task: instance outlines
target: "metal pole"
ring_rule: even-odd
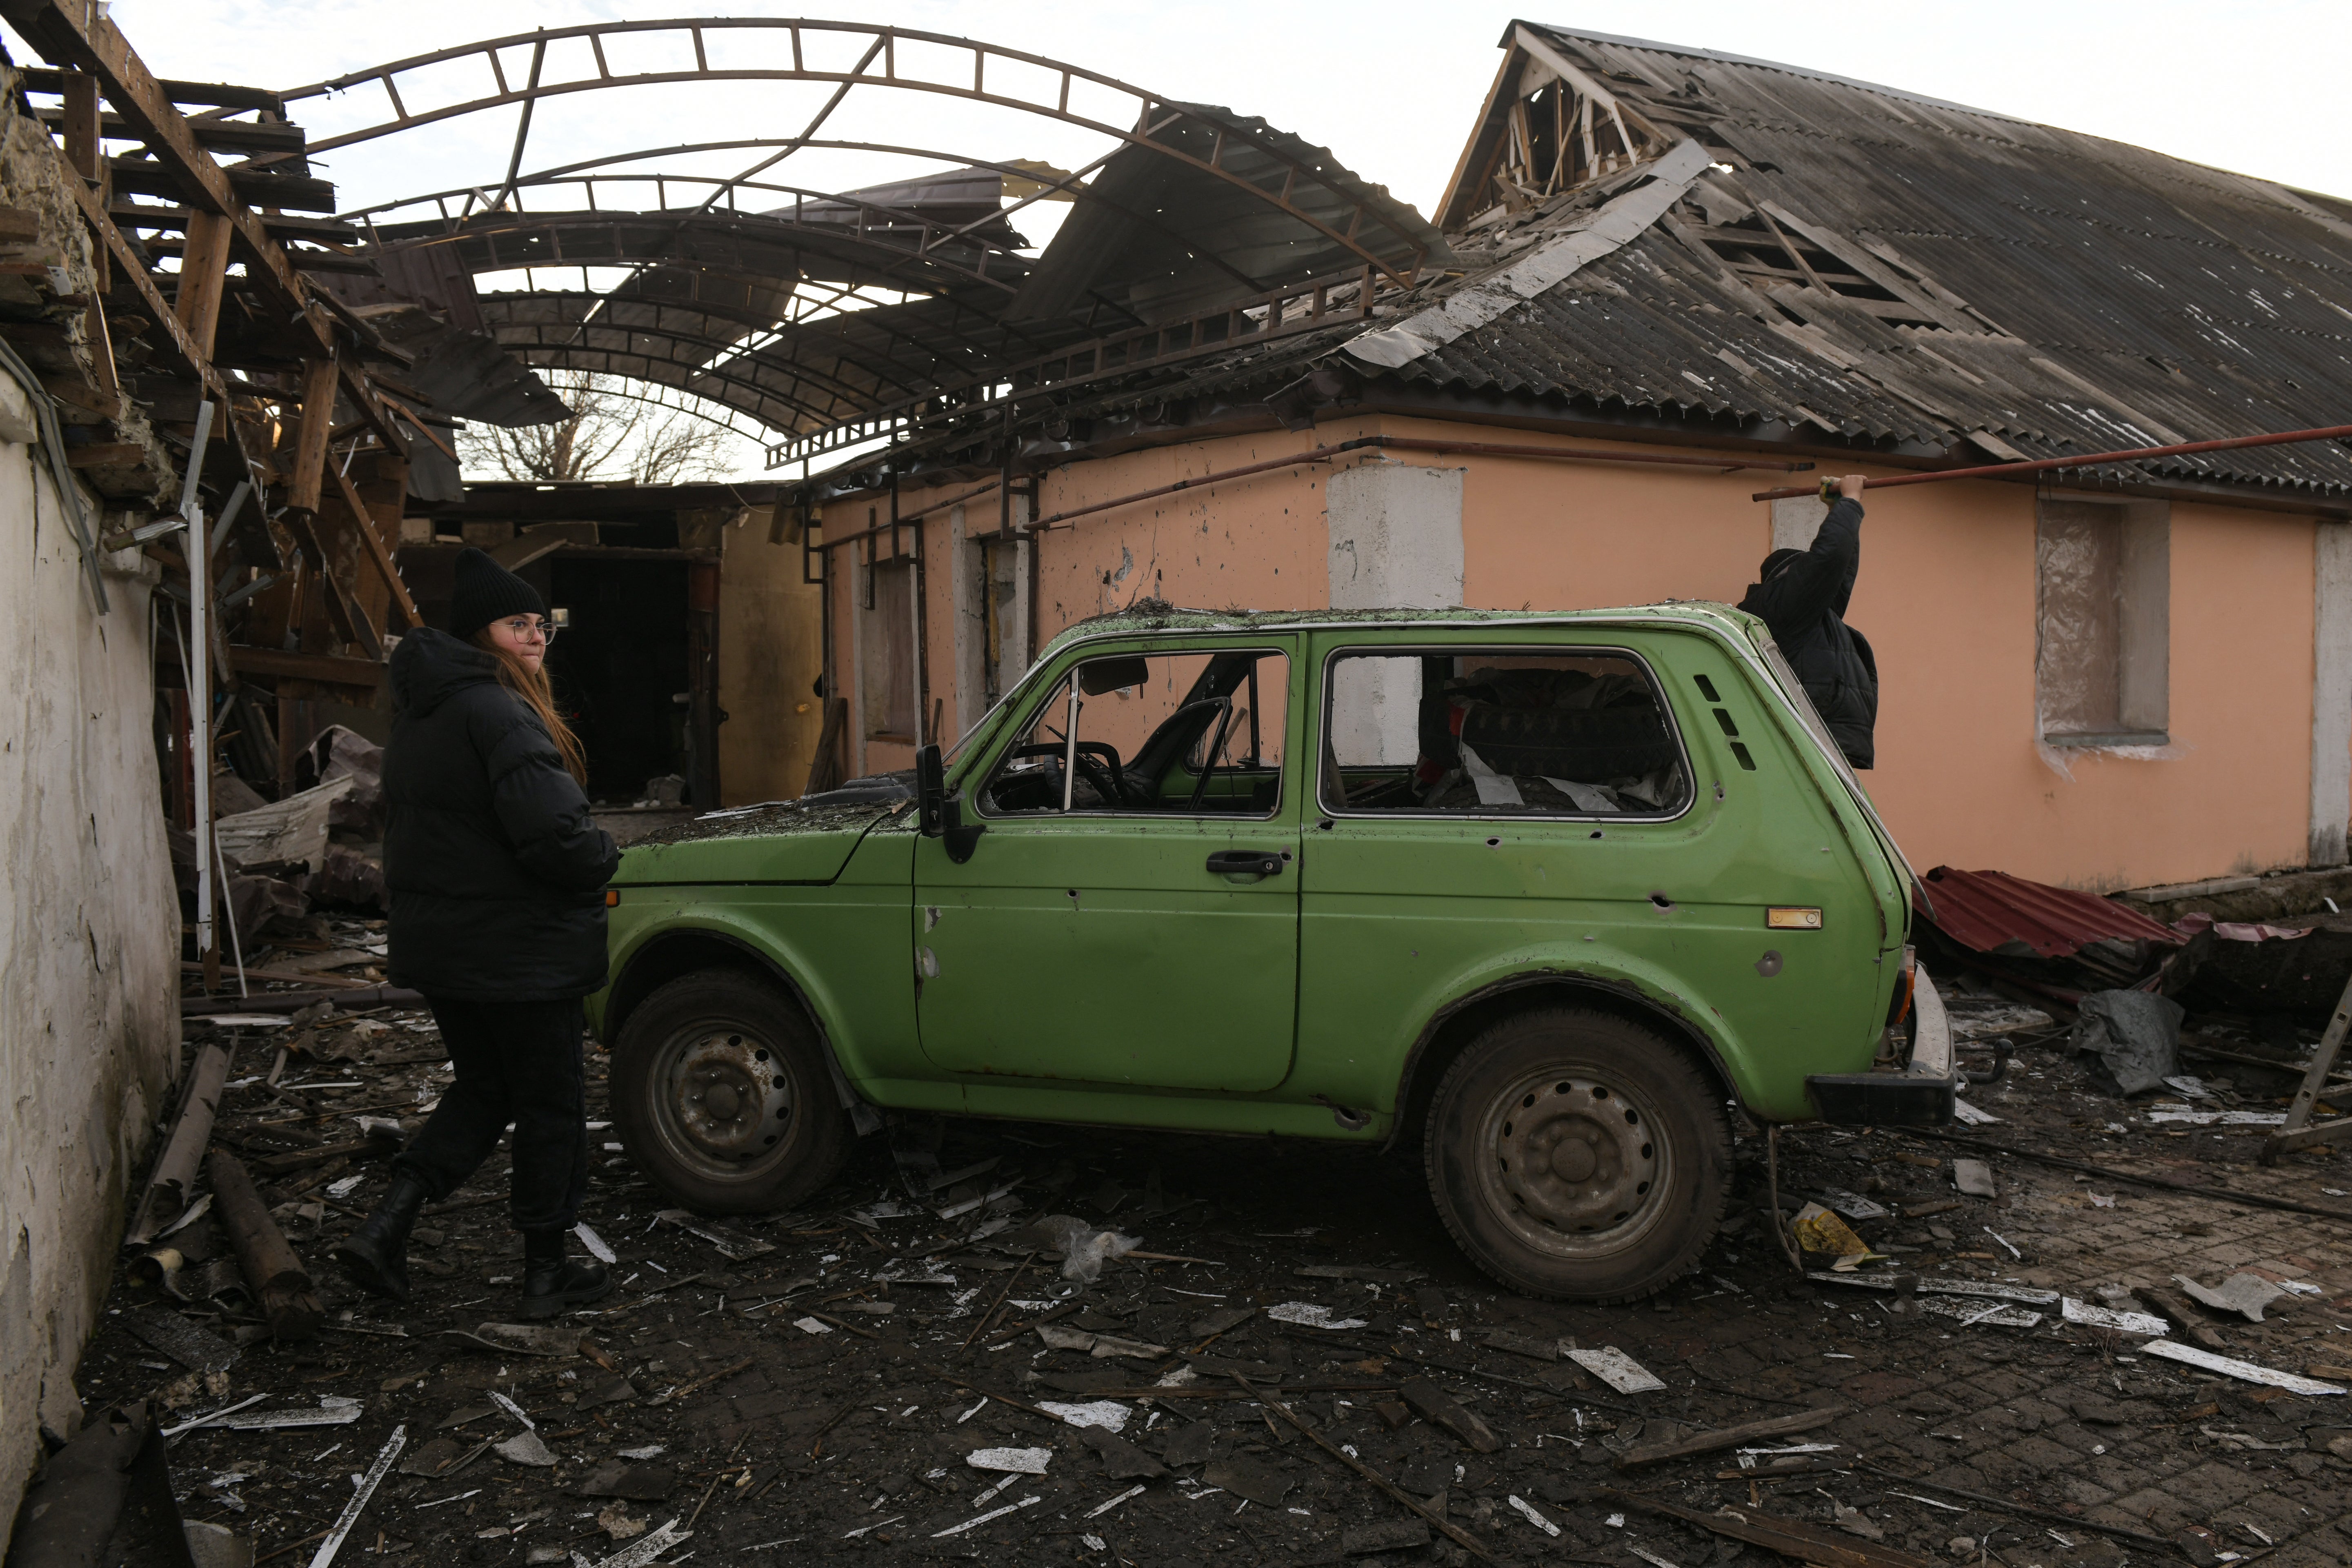
[[[209,539],[204,528],[198,491],[202,463],[215,414],[215,405],[208,400],[199,405],[179,510],[184,528],[182,541],[188,570],[191,612],[188,658],[197,889],[196,894],[196,949],[198,961],[205,965],[205,989],[211,991],[217,981],[218,964],[214,927],[214,847],[210,787],[212,725],[209,644]]]
[[[2317,428],[1994,465],[1911,474],[1895,478],[1864,479],[1864,488],[1874,489],[1977,478],[1995,478],[2157,458],[2267,446],[2352,438],[2352,425]],[[1750,500],[1760,501],[1816,496],[1817,487],[1791,487],[1753,493]]]

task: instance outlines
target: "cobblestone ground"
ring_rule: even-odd
[[[1466,1266],[1433,1215],[1414,1163],[1301,1146],[961,1121],[891,1135],[938,1136],[941,1169],[998,1163],[929,1197],[933,1209],[982,1200],[951,1221],[909,1204],[886,1135],[865,1140],[844,1179],[799,1214],[725,1222],[771,1249],[739,1260],[655,1215],[665,1205],[616,1154],[600,1155],[588,1222],[618,1254],[619,1293],[564,1322],[579,1347],[536,1357],[475,1350],[442,1331],[513,1318],[518,1242],[502,1219],[500,1160],[425,1225],[415,1302],[401,1310],[349,1295],[324,1254],[381,1187],[382,1166],[334,1163],[283,1177],[272,1197],[320,1279],[332,1326],[307,1344],[251,1343],[209,1386],[128,1331],[140,1313],[166,1310],[227,1337],[239,1318],[124,1285],[79,1376],[91,1404],[150,1395],[193,1412],[266,1393],[265,1410],[356,1399],[355,1424],[297,1431],[193,1431],[172,1450],[184,1512],[253,1534],[262,1561],[305,1562],[396,1426],[409,1445],[338,1561],[601,1563],[669,1520],[693,1535],[658,1560],[786,1564],[818,1557],[1150,1565],[1339,1562],[1352,1530],[1413,1517],[1247,1395],[1244,1376],[1507,1562],[1781,1563],[1781,1555],[1643,1510],[1644,1501],[1802,1521],[1881,1560],[2022,1564],[2352,1560],[2352,1400],[2294,1395],[2156,1358],[2133,1336],[2064,1323],[2052,1307],[2032,1329],[1962,1323],[1895,1294],[1799,1279],[1767,1232],[1761,1139],[1743,1139],[1739,1188],[1726,1229],[1696,1274],[1651,1303],[1603,1310],[1549,1305],[1502,1292]],[[2230,1356],[2297,1373],[2352,1359],[2352,1224],[2082,1174],[1921,1136],[1812,1128],[1784,1136],[1780,1192],[1791,1203],[1843,1189],[1893,1211],[1856,1228],[1925,1278],[2037,1286],[2127,1309],[2156,1303],[2098,1294],[2252,1272],[2294,1285],[2257,1323],[2189,1309]],[[2027,1047],[2003,1082],[1971,1093],[1998,1123],[1951,1130],[1975,1142],[2352,1212],[2352,1169],[2326,1152],[2257,1167],[2260,1130],[2154,1124],[2147,1105],[2103,1096],[2053,1047]],[[387,1029],[325,1034],[285,1077],[355,1089],[231,1093],[219,1137],[260,1161],[362,1108],[429,1097],[440,1079],[427,1021],[386,1014]],[[1117,1226],[1174,1261],[1124,1259],[1079,1289],[987,1247],[1046,1213]],[[1748,1471],[1730,1452],[1621,1468],[1623,1450],[1821,1406],[1840,1412],[1816,1430],[1749,1447],[1837,1446]],[[1488,1342],[1493,1333],[1620,1349],[1664,1381],[1660,1392],[1616,1394],[1567,1359],[1543,1360]],[[1409,1379],[1430,1377],[1502,1440],[1485,1454],[1395,1401]],[[2272,1110],[2289,1079],[2244,1066],[2202,1106]],[[1118,1443],[1025,1407],[1108,1399],[1126,1422]],[[983,1447],[1045,1449],[1044,1474],[1003,1478],[967,1460]],[[1047,1346],[1034,1325],[1057,1330],[1141,1342],[1129,1358]],[[522,1432],[493,1391],[534,1420],[551,1464],[482,1450]],[[1987,1158],[1999,1195],[1964,1198],[1952,1186],[1956,1154]],[[1362,1325],[1335,1333],[1277,1320],[1265,1310],[1302,1302]],[[1468,1563],[1467,1549],[1438,1539],[1365,1561]],[[1194,1380],[1150,1402],[1121,1395],[1190,1367]],[[248,1038],[231,1077],[266,1072],[271,1049]],[[322,1183],[361,1176],[326,1207]],[[885,1199],[908,1215],[852,1217]]]

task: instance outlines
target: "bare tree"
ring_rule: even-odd
[[[509,428],[474,422],[460,432],[460,450],[467,468],[510,479],[549,482],[603,479],[656,485],[724,477],[729,432],[709,422],[625,395],[619,379],[585,372],[544,373],[545,383],[572,411],[571,418],[551,424]]]

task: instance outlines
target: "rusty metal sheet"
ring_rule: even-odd
[[[1965,871],[1941,866],[1926,874],[1934,906],[1933,923],[1946,935],[1975,952],[2056,958],[2069,956],[2094,942],[2105,940],[2141,941],[2165,946],[2181,946],[2188,938],[2122,903],[2093,894],[2045,885],[1998,871]]]

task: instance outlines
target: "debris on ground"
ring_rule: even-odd
[[[1175,1564],[1607,1560],[1700,1564],[1952,1563],[1956,1535],[2018,1567],[2158,1560],[2185,1528],[2250,1556],[2268,1531],[2282,1563],[2335,1563],[2352,1553],[2352,1416],[2336,1413],[2352,1354],[2332,1325],[2352,1320],[2352,1185],[2332,1149],[2256,1165],[2263,1128],[2158,1121],[2148,1100],[2123,1101],[2051,1017],[1967,980],[1952,987],[1953,1019],[2013,1025],[2003,1075],[1970,1089],[2017,1155],[1895,1129],[1785,1131],[1780,1191],[1807,1194],[1859,1252],[1811,1251],[1800,1277],[1772,1243],[1761,1151],[1743,1144],[1727,1226],[1691,1277],[1655,1300],[1604,1309],[1548,1304],[1503,1292],[1463,1263],[1405,1163],[1302,1145],[912,1118],[862,1143],[839,1183],[791,1213],[710,1217],[677,1210],[596,1133],[580,1245],[611,1251],[615,1293],[553,1323],[518,1323],[520,1263],[499,1158],[420,1220],[407,1305],[357,1295],[324,1258],[383,1190],[393,1144],[363,1124],[412,1137],[450,1077],[430,1016],[413,1004],[277,1009],[292,979],[233,1013],[278,1026],[188,1019],[189,1039],[226,1058],[210,1146],[235,1158],[319,1302],[310,1339],[274,1338],[208,1173],[160,1205],[170,1229],[131,1254],[77,1379],[93,1411],[150,1400],[184,1519],[281,1563],[310,1561],[396,1428],[408,1435],[340,1549],[337,1563],[791,1563],[847,1551],[900,1559]],[[2230,1016],[2190,1016],[2169,1105],[2262,1115],[2292,1092],[2310,1038]],[[380,925],[318,916],[305,954],[379,956]],[[1066,1277],[1065,1239],[1104,1237],[1094,1279]],[[2189,1292],[2256,1292],[2260,1321]],[[604,1057],[589,1053],[592,1118],[606,1119]],[[1595,1488],[1601,1476],[1640,1486],[1640,1504]],[[1022,1453],[1019,1469],[973,1463],[990,1450]]]

